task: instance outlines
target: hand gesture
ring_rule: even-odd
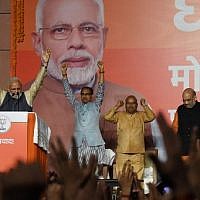
[[[167,159],[165,162],[161,162],[155,155],[150,155],[151,158],[154,162],[161,177],[163,181],[169,185],[173,191],[174,199],[184,199],[180,197],[187,196],[192,191],[191,186],[191,184],[189,184],[188,175],[188,166],[183,161],[181,158],[181,150],[180,141],[178,137],[174,134],[172,129],[171,128],[167,123],[163,115],[159,114],[157,119],[161,130],[165,145],[167,155]],[[184,198],[187,199],[191,199],[189,198]]]
[[[134,178],[134,171],[132,166],[131,165],[130,161],[127,160],[124,164],[123,167],[122,172],[119,173],[119,182],[122,192],[123,195],[131,195],[131,191],[132,185]]]
[[[99,72],[104,72],[104,66],[102,61],[98,61],[97,66],[98,64],[99,70]]]
[[[14,199],[14,197],[17,197],[17,199],[39,199],[39,197],[44,190],[45,186],[45,178],[44,174],[41,170],[41,165],[40,167],[38,163],[26,164],[24,162],[18,161],[17,166],[7,172],[3,173],[1,173],[1,193],[0,197],[2,196],[1,200],[2,199]]]
[[[43,66],[47,67],[48,66],[49,58],[50,60],[51,51],[49,47],[46,51],[42,51],[42,60]]]
[[[141,98],[140,102],[141,106],[146,106],[147,104],[146,105],[146,100],[143,98]]]
[[[68,67],[66,63],[63,63],[61,66],[62,77],[65,78],[67,78],[67,69]]]
[[[125,103],[121,100],[118,100],[117,104],[116,105],[117,109],[123,106],[124,104]]]
[[[71,155],[69,158],[69,154],[65,149],[64,145],[60,138],[57,138],[57,140],[51,143],[51,148],[52,150],[50,156],[50,160],[53,166],[58,174],[58,176],[63,184],[64,184],[64,199],[89,199],[84,197],[88,195],[89,194],[94,196],[94,192],[96,191],[96,183],[95,170],[97,165],[97,161],[95,157],[91,156],[89,160],[88,165],[87,166],[84,160],[82,166],[80,166],[78,159],[78,154],[74,138],[72,142],[73,143],[71,151]],[[79,197],[81,196],[82,198]]]

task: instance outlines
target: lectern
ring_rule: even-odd
[[[50,135],[50,128],[46,125],[44,121],[37,116],[34,112],[28,113],[30,112],[0,112],[0,157],[1,161],[0,167],[0,171],[6,171],[13,167],[19,159],[20,160],[29,163],[34,161],[38,161],[41,165],[43,170],[46,171],[47,159],[47,155],[49,143]]]

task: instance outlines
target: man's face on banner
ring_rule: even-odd
[[[102,22],[99,8],[97,4],[94,0],[47,0],[43,12],[43,18],[42,25],[37,33],[32,34],[36,51],[41,55],[41,51],[50,48],[52,53],[48,68],[48,71],[50,75],[57,79],[61,79],[60,65],[64,63],[68,64],[68,78],[71,85],[78,85],[85,84],[91,81],[97,70],[97,62],[102,59],[105,31]]]

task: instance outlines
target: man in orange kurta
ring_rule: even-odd
[[[143,179],[144,165],[144,154],[145,150],[144,135],[144,123],[152,121],[155,117],[155,115],[148,105],[146,103],[145,99],[140,100],[141,105],[144,111],[137,111],[138,104],[135,96],[131,95],[126,98],[125,103],[126,111],[118,111],[118,109],[124,105],[123,101],[118,101],[116,105],[108,112],[105,115],[105,119],[109,121],[117,124],[117,145],[116,154],[117,152],[116,161],[116,170],[117,174],[122,171],[123,165],[127,160],[130,160],[135,172],[137,173],[138,179]]]

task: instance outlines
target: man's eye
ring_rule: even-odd
[[[86,33],[96,33],[98,30],[98,28],[93,26],[82,26],[84,27],[80,27],[80,30]]]
[[[52,33],[57,33],[61,34],[62,33],[66,33],[70,32],[70,28],[66,27],[57,27],[52,29]]]

